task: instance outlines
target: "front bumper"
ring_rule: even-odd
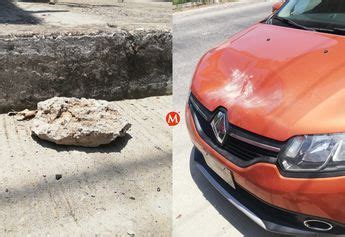
[[[187,125],[194,145],[204,154],[212,156],[233,172],[234,178],[236,185],[236,191],[224,182],[219,176],[214,173],[200,157],[195,159],[200,170],[212,184],[219,191],[232,203],[259,225],[265,229],[274,232],[294,234],[308,234],[313,232],[302,224],[306,220],[314,219],[327,222],[332,224],[333,228],[325,233],[334,234],[345,234],[345,226],[339,223],[345,222],[345,212],[343,211],[342,204],[344,200],[344,185],[338,185],[344,182],[344,177],[316,179],[303,179],[289,178],[281,176],[276,166],[270,163],[260,162],[251,165],[247,167],[240,167],[234,164],[220,154],[201,137],[194,122],[193,114],[187,105],[186,117]]]
[[[217,175],[206,163],[202,154],[199,150],[195,149],[194,156],[194,160],[198,169],[217,191],[221,193],[227,200],[248,217],[262,228],[271,232],[280,233],[285,233],[297,235],[309,235],[314,233],[309,230],[306,230],[302,224],[304,220],[300,216],[274,208],[260,201],[246,192],[245,190],[238,186],[234,189]]]
[[[239,186],[237,185],[235,190],[223,180],[207,165],[201,152],[195,149],[194,156],[194,161],[198,169],[217,191],[221,193],[226,199],[244,214],[265,230],[276,233],[294,235],[315,235],[316,232],[325,233],[324,231],[313,231],[305,227],[303,224],[304,220],[316,219],[313,217],[280,209],[272,206],[258,199]],[[345,227],[335,222],[326,221],[334,226],[332,229],[326,233],[338,235],[345,233]],[[315,218],[319,220],[321,218]]]

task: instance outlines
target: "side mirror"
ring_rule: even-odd
[[[282,6],[285,2],[286,1],[280,1],[276,3],[272,6],[272,13],[273,13],[281,8]]]

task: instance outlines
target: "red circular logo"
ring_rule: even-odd
[[[175,126],[179,124],[180,120],[180,116],[178,112],[171,111],[173,112],[169,112],[166,116],[166,121],[169,126]]]

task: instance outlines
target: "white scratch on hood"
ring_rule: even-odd
[[[273,109],[275,104],[279,103],[281,96],[281,90],[273,90],[270,95],[265,94],[258,91],[254,91],[254,86],[252,81],[254,76],[241,71],[238,69],[234,69],[232,72],[227,85],[211,92],[207,95],[212,99],[217,99],[221,98],[225,102],[224,106],[230,106],[235,103],[247,108],[268,107]],[[264,94],[266,96],[259,96]]]

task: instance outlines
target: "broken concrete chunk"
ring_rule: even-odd
[[[102,100],[69,98],[61,97],[55,97],[38,103],[37,113],[33,121],[32,132],[40,138],[46,140],[53,142],[57,144],[82,146],[87,147],[96,147],[103,144],[109,144],[118,137],[124,136],[130,127],[130,123],[120,113],[115,103],[109,102]]]

